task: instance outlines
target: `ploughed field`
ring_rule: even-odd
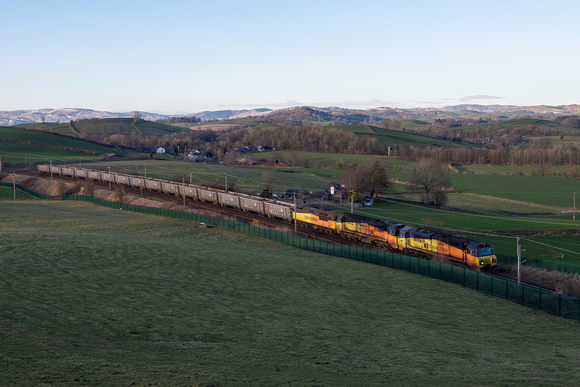
[[[580,378],[580,326],[577,321],[565,320],[444,282],[376,266],[299,250],[281,244],[215,228],[200,228],[196,223],[109,209],[78,202],[23,202],[1,201],[0,206],[0,258],[3,268],[0,274],[0,376],[5,384],[158,384],[228,385],[321,384],[418,384],[473,385],[572,384]]]

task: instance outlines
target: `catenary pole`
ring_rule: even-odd
[[[295,191],[293,196],[294,198],[294,227],[295,235],[297,232],[297,214],[296,197],[296,193]]]
[[[185,202],[185,182],[184,175],[182,175],[183,192],[183,203],[184,207],[186,205]]]

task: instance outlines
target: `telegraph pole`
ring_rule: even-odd
[[[575,220],[576,211],[576,207],[575,202],[576,192],[574,192],[573,195],[574,205],[573,220]]]
[[[13,189],[14,201],[16,201],[16,195],[15,180],[15,175],[14,173],[12,174],[13,178]]]
[[[351,193],[351,214],[353,214],[354,204],[354,189]]]
[[[225,176],[225,190],[227,193],[228,189],[227,178],[227,173]]]
[[[53,180],[52,162],[52,158],[50,158],[50,165],[51,181]]]
[[[517,266],[517,273],[518,283],[520,283],[521,279],[520,273],[521,267],[521,253],[520,238],[518,235],[517,240],[517,259],[518,257]]]
[[[110,168],[110,164],[108,167],[108,171],[109,175],[108,177],[109,183],[109,191],[111,191],[111,183]]]

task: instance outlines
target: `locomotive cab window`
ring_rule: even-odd
[[[477,254],[478,257],[493,255],[494,255],[494,252],[492,247],[482,247],[478,249]]]
[[[476,251],[475,249],[471,248],[469,248],[467,253],[470,255],[475,256],[477,256]]]

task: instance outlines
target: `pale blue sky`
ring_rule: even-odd
[[[359,107],[385,106],[398,107],[436,107],[463,103],[528,105],[543,104],[554,105],[580,103],[580,0],[524,1],[420,1],[414,0],[392,1],[273,1],[176,1],[104,1],[0,0],[0,46],[2,50],[0,65],[0,110],[76,107],[113,111],[195,112],[231,108],[276,107],[299,105]]]

